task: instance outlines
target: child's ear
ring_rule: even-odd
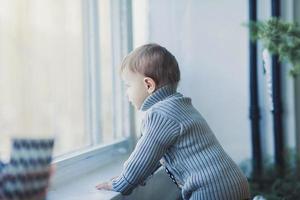
[[[153,79],[149,77],[145,77],[144,80],[144,84],[149,94],[153,93],[154,92],[156,88],[156,84],[154,80]]]

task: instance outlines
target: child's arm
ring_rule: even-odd
[[[120,176],[112,181],[112,189],[120,192],[124,194],[130,193],[132,189],[142,182],[154,171],[157,166],[157,164],[161,158],[166,152],[168,147],[174,143],[178,136],[180,132],[180,125],[176,122],[158,113],[150,113],[147,117],[145,121],[145,127],[142,138],[138,142],[134,150],[124,165],[123,171]]]

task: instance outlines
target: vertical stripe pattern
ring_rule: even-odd
[[[138,142],[134,150],[125,164],[121,175],[113,181],[113,189],[124,194],[129,194],[135,187],[143,182],[156,168],[158,162],[163,159],[163,163],[182,190],[182,196],[184,200],[192,199],[195,200],[221,200],[226,199],[235,200],[248,199],[250,196],[249,188],[247,179],[238,167],[221,146],[210,128],[199,112],[193,106],[190,98],[184,96],[176,91],[176,88],[169,86],[164,86],[156,91],[145,100],[140,110],[147,112],[142,125],[142,136]]]

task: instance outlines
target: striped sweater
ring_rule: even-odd
[[[247,180],[239,168],[227,154],[221,146],[206,122],[201,115],[193,106],[190,98],[184,96],[176,91],[176,87],[164,86],[156,91],[144,100],[141,110],[146,112],[141,129],[142,135],[130,157],[124,164],[123,170],[120,176],[112,182],[113,190],[126,194],[130,193],[134,188],[145,180],[156,168],[160,160],[181,186],[182,195],[183,199],[220,200],[226,199],[235,200],[248,199],[250,196]]]

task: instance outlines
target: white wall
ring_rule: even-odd
[[[248,30],[241,24],[248,21],[248,1],[234,0],[230,1],[168,0],[133,0],[134,10],[134,26],[135,46],[150,42],[156,42],[168,48],[177,58],[181,68],[182,76],[179,91],[192,98],[193,103],[207,120],[227,152],[238,162],[251,157],[251,139],[249,113],[249,89]],[[290,66],[282,65],[282,86],[283,116],[285,139],[289,147],[295,147],[295,128],[297,124],[295,120],[295,104],[300,98],[295,92],[300,87],[299,80],[294,84],[293,80],[287,75]],[[263,69],[261,56],[262,48],[259,43],[258,54],[259,100],[261,116],[260,120],[263,149],[267,158],[272,158],[274,152],[273,121],[269,100],[267,95],[265,77],[263,73]],[[299,1],[288,0],[282,2],[281,12],[284,19],[291,21],[295,19],[300,21],[300,17],[295,11],[300,9]],[[271,15],[271,1],[267,0],[258,1],[258,19],[263,20],[269,19]]]
[[[156,42],[168,48],[177,58],[181,67],[182,79],[179,90],[187,96],[191,97],[194,105],[202,114],[205,117],[226,151],[232,156],[235,161],[239,162],[251,156],[251,142],[249,121],[248,68],[248,40],[247,29],[241,25],[248,20],[248,5],[245,1],[235,0],[230,1],[168,0],[163,1],[157,0],[143,1],[149,3],[145,13],[150,17],[146,28],[148,28],[148,38],[144,42]],[[142,35],[144,31],[135,26],[135,36]],[[136,45],[140,45],[143,41],[139,40]]]

